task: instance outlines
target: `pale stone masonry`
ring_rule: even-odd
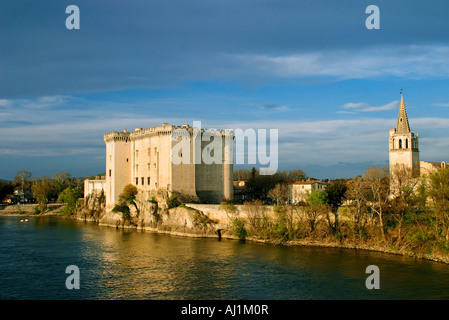
[[[432,162],[420,161],[420,174],[423,175],[429,175],[433,173],[438,171],[438,169],[443,168],[443,169],[447,167],[447,163],[445,161],[439,162]]]
[[[150,197],[160,190],[166,191],[170,194],[175,193],[182,194],[199,200],[204,203],[218,203],[223,199],[229,199],[233,197],[233,135],[227,131],[215,131],[222,140],[222,157],[221,161],[208,164],[198,160],[198,156],[209,150],[211,142],[197,137],[198,131],[195,135],[194,128],[187,125],[180,126],[164,125],[145,129],[137,128],[132,132],[112,132],[104,135],[104,140],[106,144],[106,177],[105,182],[106,210],[111,210],[118,201],[120,193],[126,185],[133,184],[140,192]],[[171,137],[175,130],[180,131],[190,140],[189,160],[175,165],[172,160],[173,147],[179,142]],[[231,136],[231,143],[224,141]],[[202,135],[206,130],[201,130]]]

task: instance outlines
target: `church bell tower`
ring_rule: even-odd
[[[395,167],[403,165],[409,168],[411,168],[413,176],[419,176],[420,166],[418,140],[418,134],[411,133],[405,106],[403,95],[401,90],[401,98],[399,111],[396,128],[389,129],[389,161],[390,175]]]

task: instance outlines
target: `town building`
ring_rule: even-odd
[[[312,192],[314,190],[324,191],[328,185],[328,183],[320,181],[310,179],[306,181],[297,181],[289,183],[288,187],[289,197],[289,201],[294,204],[302,202],[305,202],[307,198]]]

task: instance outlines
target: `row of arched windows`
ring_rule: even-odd
[[[395,148],[402,149],[417,148],[416,141],[415,142],[412,138],[411,142],[411,146],[410,144],[410,140],[406,138],[407,139],[398,139],[398,141],[396,145],[396,140],[393,140],[393,149],[397,149]]]

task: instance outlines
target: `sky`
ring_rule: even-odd
[[[79,177],[105,172],[105,146],[102,135],[109,132],[147,128],[167,122],[174,125],[191,124],[200,120],[203,128],[234,129],[278,129],[278,161],[280,170],[303,169],[308,176],[321,179],[350,178],[361,174],[371,165],[388,166],[388,130],[396,125],[402,88],[411,130],[419,135],[421,161],[449,161],[449,3],[444,0],[414,1],[344,0],[132,0],[128,1],[66,0],[27,1],[21,0],[1,0],[0,5],[0,179],[13,179],[19,170],[29,170],[35,177],[63,171]],[[66,7],[77,5],[80,12],[80,29],[66,29]],[[365,12],[369,4],[379,7],[380,29],[367,29],[365,21],[371,14]]]

